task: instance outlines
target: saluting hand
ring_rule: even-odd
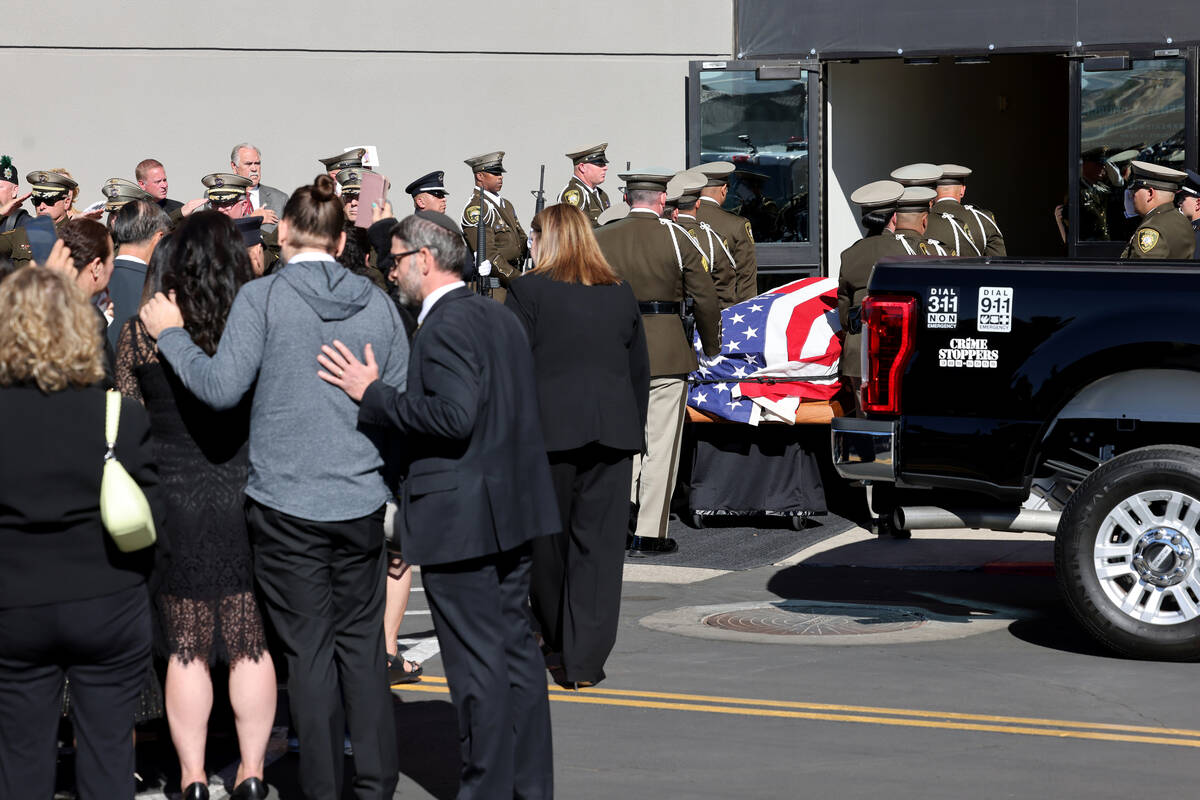
[[[373,354],[372,344],[366,343],[364,353],[365,363],[359,361],[347,346],[335,339],[332,346],[323,345],[316,359],[324,369],[317,372],[319,377],[341,389],[356,402],[360,402],[367,387],[379,378],[379,370]]]
[[[175,302],[175,292],[171,291],[169,297],[160,292],[156,293],[139,311],[139,317],[151,337],[157,339],[164,329],[175,327],[183,327],[184,322],[180,311]]]
[[[0,203],[0,216],[7,217],[24,203],[32,195],[31,191],[21,195],[10,198],[7,202]]]

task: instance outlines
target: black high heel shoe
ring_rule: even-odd
[[[266,783],[257,777],[249,777],[242,781],[233,791],[230,795],[230,800],[265,800],[268,796],[268,788]]]
[[[202,782],[193,782],[184,789],[181,796],[182,800],[209,800],[209,792],[207,784]]]

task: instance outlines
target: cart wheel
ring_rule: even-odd
[[[789,525],[793,531],[800,531],[805,529],[806,525],[805,520],[806,518],[800,515],[793,515],[788,518]]]
[[[691,516],[692,527],[696,529],[704,529],[706,526],[706,516],[697,513],[693,513]]]

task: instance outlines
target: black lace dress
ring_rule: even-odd
[[[195,658],[211,664],[261,658],[266,646],[262,618],[254,596],[251,553],[244,513],[244,493],[248,472],[248,433],[250,395],[234,409],[215,412],[191,394],[167,362],[160,361],[154,343],[136,316],[125,323],[119,336],[116,376],[121,393],[141,400],[149,413],[162,492],[166,500],[171,559],[161,580],[155,600],[160,632],[159,646],[165,655],[178,657],[185,665]]]

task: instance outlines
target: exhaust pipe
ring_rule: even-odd
[[[1034,532],[1056,534],[1061,511],[1018,509],[949,509],[933,506],[908,506],[896,508],[893,515],[893,525],[900,530],[920,530],[954,528],[968,528],[1001,531]]]

